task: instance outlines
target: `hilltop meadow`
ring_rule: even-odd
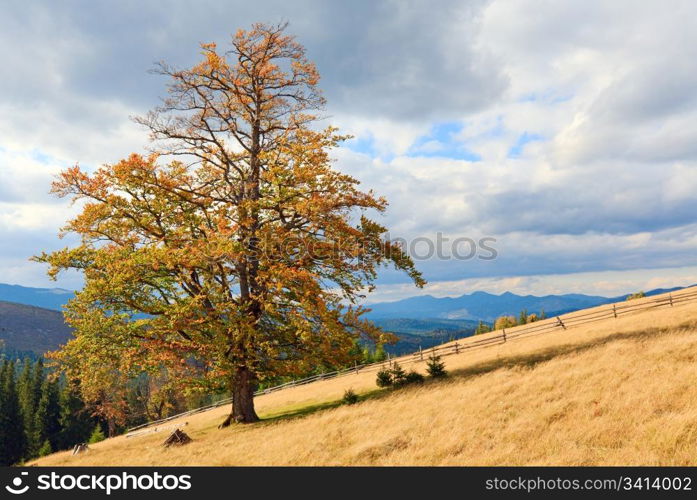
[[[443,358],[450,375],[444,380],[427,380],[423,385],[392,389],[377,389],[374,372],[354,374],[258,396],[255,402],[262,421],[252,424],[234,424],[220,431],[217,427],[229,411],[226,406],[169,422],[158,430],[133,437],[119,436],[90,446],[90,452],[73,457],[69,452],[56,453],[34,461],[32,465],[550,465],[695,465],[697,461],[697,364],[697,302],[690,301],[671,307],[644,309],[628,315],[528,337]],[[174,427],[182,428],[194,441],[186,446],[165,448],[161,444]],[[342,396],[349,387],[359,394],[361,401],[352,405],[342,404]],[[404,364],[424,372],[425,362],[410,364]],[[695,287],[673,295],[695,292]]]

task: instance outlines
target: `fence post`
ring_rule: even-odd
[[[670,306],[673,307],[673,303],[672,294],[669,294]]]
[[[424,361],[423,360],[423,353],[422,348],[423,347],[419,346],[419,350],[420,360]]]
[[[455,353],[458,354],[459,354],[459,345],[456,341],[454,345],[455,349]]]
[[[389,351],[387,354],[388,365],[391,369],[392,366],[392,363]]]
[[[558,324],[560,327],[561,325],[563,329],[566,330],[566,327],[562,321],[559,316],[557,316]]]
[[[617,318],[616,306],[617,305],[613,304],[613,310],[614,318]]]
[[[357,361],[354,361],[354,369],[356,374],[358,374],[358,366]]]
[[[505,344],[506,340],[506,333],[505,328],[502,329],[503,333],[503,341]]]

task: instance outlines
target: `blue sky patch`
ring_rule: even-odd
[[[514,145],[509,149],[508,154],[508,158],[516,158],[520,157],[526,145],[532,142],[544,140],[544,137],[538,134],[533,133],[529,133],[526,131],[518,137],[518,139]]]
[[[427,135],[422,136],[417,139],[407,152],[407,156],[416,157],[435,157],[448,158],[473,162],[481,161],[481,156],[465,147],[463,142],[459,135],[464,128],[464,124],[460,122],[443,122],[434,125]]]

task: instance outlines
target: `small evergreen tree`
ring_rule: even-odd
[[[382,344],[378,344],[376,347],[373,357],[374,362],[379,362],[383,361],[387,359],[387,355]]]
[[[478,325],[476,329],[475,330],[474,335],[477,335],[489,332],[491,331],[491,327],[487,324],[480,320]]]
[[[402,367],[395,361],[391,370],[392,382],[394,386],[400,386],[406,384],[406,373]]]
[[[344,403],[348,405],[352,405],[358,402],[359,398],[357,394],[350,388],[345,391],[342,399]]]
[[[430,376],[434,378],[441,378],[446,376],[447,372],[445,369],[445,363],[441,361],[441,357],[432,352],[428,359],[427,364],[427,371]]]
[[[388,387],[393,384],[392,375],[389,370],[383,369],[377,372],[376,383],[378,387]]]
[[[528,314],[527,309],[522,309],[519,315],[518,324],[520,325],[524,325],[528,323]]]
[[[102,429],[100,424],[97,424],[94,429],[88,441],[89,444],[92,444],[97,443],[104,440],[105,439],[105,435]]]

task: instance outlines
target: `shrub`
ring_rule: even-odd
[[[646,295],[644,291],[641,291],[627,296],[626,300],[628,301],[646,297]]]
[[[383,369],[377,372],[376,383],[378,387],[388,387],[393,384],[392,373],[388,370]]]
[[[97,424],[88,441],[89,444],[91,444],[99,442],[104,440],[105,436],[99,424]]]
[[[405,384],[409,384],[422,383],[424,382],[425,378],[422,374],[412,370],[406,374],[405,379]]]
[[[490,332],[491,331],[491,327],[487,324],[480,320],[478,325],[473,335],[477,335]]]
[[[441,361],[441,357],[432,352],[428,359],[427,364],[427,371],[430,376],[434,378],[441,378],[446,376],[447,372],[445,369],[445,363]]]
[[[350,388],[346,390],[345,391],[342,399],[344,403],[344,404],[351,405],[356,404],[359,400],[359,396]]]
[[[513,327],[517,325],[517,319],[513,316],[502,316],[497,318],[494,324],[494,330],[500,330],[500,329]]]
[[[406,378],[407,374],[397,362],[394,362],[393,367],[391,371],[392,381],[393,385],[398,386],[404,385],[406,382]]]

